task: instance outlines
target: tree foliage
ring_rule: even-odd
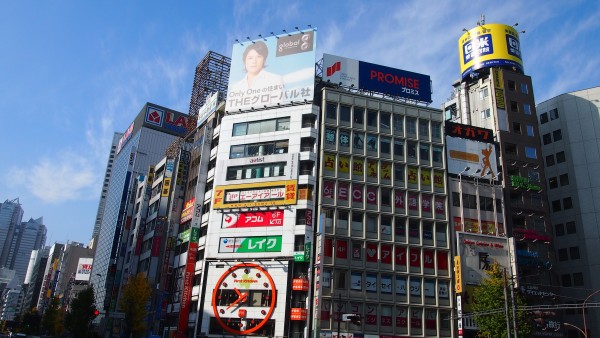
[[[29,335],[39,335],[40,331],[41,317],[36,308],[31,310],[24,313],[21,320],[19,327],[21,332],[25,333]]]
[[[94,292],[91,286],[79,292],[75,298],[71,301],[70,308],[70,312],[66,314],[65,321],[65,328],[71,332],[75,337],[86,337],[89,329],[90,323],[95,318],[94,311],[96,310]]]
[[[130,335],[135,338],[143,336],[146,330],[146,319],[147,315],[146,306],[150,298],[152,290],[148,281],[143,275],[139,274],[130,278],[123,288],[119,305],[121,310],[125,314],[126,332],[126,337]]]
[[[42,318],[42,331],[56,336],[60,336],[64,328],[63,325],[64,314],[60,307],[60,301],[58,297],[54,297],[51,301]]]
[[[505,294],[504,290],[505,284],[503,269],[496,261],[487,272],[488,278],[483,280],[481,284],[475,288],[473,298],[474,298],[473,307],[474,312],[479,313],[497,310],[501,310],[495,313],[475,316],[475,321],[479,329],[479,336],[483,337],[496,338],[507,337],[507,320],[505,310]],[[531,337],[532,327],[527,313],[523,311],[516,311],[518,337],[523,338]],[[507,293],[508,313],[510,324],[511,336],[514,329],[513,322],[512,301],[510,295],[510,289],[507,288]],[[518,308],[526,305],[524,299],[516,289],[514,292],[514,306]]]

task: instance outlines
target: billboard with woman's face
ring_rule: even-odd
[[[310,30],[263,38],[241,43],[237,43],[233,46],[226,106],[226,112],[240,112],[298,102],[312,101],[314,92],[314,85],[316,38],[316,30]]]

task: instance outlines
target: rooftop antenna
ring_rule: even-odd
[[[483,14],[481,14],[480,23],[480,25],[485,25],[485,15]]]

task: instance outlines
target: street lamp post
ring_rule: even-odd
[[[586,302],[593,296],[599,293],[600,293],[600,290],[597,290],[591,294],[584,300],[582,308],[583,310],[583,314],[584,332],[584,337],[587,338],[588,338],[588,334],[586,322]]]
[[[585,336],[583,337],[587,337],[586,333],[580,328],[579,327],[569,323],[565,322],[563,322],[563,325],[575,328],[576,329],[581,333]]]

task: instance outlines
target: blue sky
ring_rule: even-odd
[[[25,211],[25,219],[43,217],[48,230],[48,243],[69,241],[88,242],[94,224],[103,176],[113,132],[125,130],[145,102],[149,101],[187,113],[195,66],[209,49],[230,56],[234,40],[256,39],[259,34],[280,33],[310,26],[318,28],[317,59],[328,53],[430,75],[433,83],[433,107],[438,107],[450,95],[452,83],[460,77],[457,42],[464,28],[471,29],[484,13],[487,23],[519,24],[517,28],[527,32],[521,35],[521,45],[526,73],[533,78],[536,103],[562,93],[600,85],[600,3],[596,1],[417,1],[191,1],[59,1],[13,1],[4,3],[0,16],[0,109],[4,117],[0,126],[0,141],[3,146],[0,158],[0,197],[2,201],[19,197]]]

